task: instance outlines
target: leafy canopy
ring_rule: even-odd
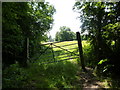
[[[55,40],[58,41],[68,41],[76,39],[75,38],[75,33],[70,30],[71,29],[65,26],[61,26],[63,27],[60,27],[60,32],[57,32],[56,35]]]

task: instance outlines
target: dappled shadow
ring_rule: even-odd
[[[93,71],[91,68],[86,67],[87,72],[80,71],[76,74],[81,77],[79,81],[82,85],[83,88],[97,88],[95,89],[100,88],[98,89],[102,90],[104,87],[102,82],[98,80],[96,76],[94,76]]]
[[[107,81],[109,86],[112,88],[116,89],[120,89],[120,79],[118,75],[115,75],[115,76],[111,78],[111,79]]]
[[[37,65],[36,63],[35,67],[30,68],[32,69],[31,72],[32,76],[31,77],[33,78],[30,78],[30,83],[29,81],[28,87],[37,88],[56,88],[60,89],[67,88],[74,88],[78,87],[74,84],[73,86],[72,81],[73,83],[76,79],[77,81],[76,74],[78,69],[76,68],[78,68],[77,65],[72,63],[68,61],[62,61],[64,62],[49,63],[51,64],[43,65]]]

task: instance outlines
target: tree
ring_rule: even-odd
[[[93,46],[94,51],[97,63],[101,60],[107,58],[114,66],[118,66],[117,64],[120,53],[119,54],[120,49],[120,48],[116,48],[118,47],[120,47],[120,44],[118,45],[119,41],[120,37],[119,38],[120,32],[119,24],[120,18],[120,11],[119,13],[120,7],[120,2],[81,2],[77,1],[75,4],[73,9],[79,12],[80,12],[80,18],[82,23],[83,23],[81,27],[82,29],[82,33],[86,31],[88,32],[88,35],[91,41],[91,43]],[[113,42],[114,40],[115,44],[113,46]],[[116,51],[116,49],[119,50],[119,51]],[[118,46],[116,47],[116,43]],[[117,43],[116,41],[117,39]],[[114,50],[113,48],[114,46]]]
[[[81,35],[83,41],[84,40],[88,40],[88,35],[84,34],[85,35]]]
[[[58,41],[68,41],[76,39],[75,38],[75,33],[70,30],[71,29],[65,26],[62,27],[60,27],[60,32],[57,32],[56,35],[55,40]]]
[[[41,2],[37,3],[29,2],[19,2],[21,3],[13,2],[3,2],[2,7],[2,19],[3,17],[2,24],[3,25],[2,28],[3,32],[2,36],[3,40],[2,38],[3,50],[2,49],[3,60],[3,64],[7,66],[8,65],[15,63],[15,61],[17,61],[22,65],[24,66],[27,62],[26,57],[26,42],[27,38],[29,38],[30,44],[30,56],[31,58],[34,54],[35,56],[35,51],[38,50],[37,46],[38,46],[40,42],[44,39],[45,33],[46,32],[52,27],[52,24],[53,20],[52,15],[53,15],[55,11],[54,7],[48,4],[49,3]]]
[[[53,42],[54,40],[51,36],[51,34],[48,39],[50,41],[48,42]]]

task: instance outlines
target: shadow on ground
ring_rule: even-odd
[[[104,82],[99,81],[95,75],[93,74],[93,70],[91,68],[87,67],[86,68],[87,72],[83,72],[83,71],[77,73],[77,75],[81,77],[79,81],[79,84],[80,82],[82,86],[80,87],[92,89],[95,88],[101,90],[105,89],[103,88],[109,88],[104,86]]]

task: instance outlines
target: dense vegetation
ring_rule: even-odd
[[[54,56],[56,56],[53,58],[53,52],[51,46],[49,46],[49,44],[45,46],[50,47],[46,50],[46,52],[42,53],[42,55],[39,55],[39,58],[38,58],[33,61],[32,59],[32,63],[28,63],[28,68],[21,68],[18,64],[13,64],[8,68],[5,69],[3,73],[3,88],[81,88],[81,85],[75,83],[82,77],[76,75],[78,70],[80,70],[78,62],[79,62],[79,59],[78,58],[75,58],[69,61],[69,58],[75,57],[74,55],[71,56],[71,53],[69,53],[66,51],[59,48],[53,48],[54,51]],[[76,50],[77,49],[77,44],[69,46],[64,47],[65,49],[71,49],[70,51],[72,52],[76,52],[76,54],[79,53]],[[62,42],[54,44],[58,46],[67,45],[72,43],[77,43],[77,41]],[[68,61],[54,62],[53,61],[59,61],[64,59],[68,59]],[[86,45],[87,43],[86,42],[83,42],[83,45]],[[43,64],[43,63],[49,63],[49,64]],[[76,49],[71,49],[71,48],[76,48]],[[52,61],[53,63],[49,63],[50,62]]]
[[[56,33],[55,40],[56,41],[70,41],[76,39],[75,33],[71,31],[71,29],[65,26],[61,26],[63,27],[60,27],[60,31]]]
[[[92,48],[94,55],[92,58],[91,62],[95,62],[95,64],[96,66],[98,62],[98,72],[103,73],[110,74],[112,72],[117,75],[120,69],[119,61],[120,51],[120,11],[120,2],[85,2],[78,2],[80,1],[76,2],[73,9],[80,13],[80,19],[82,23],[81,29],[82,27],[82,33],[86,31],[88,32],[88,36],[90,41],[91,41]],[[102,63],[99,63],[100,62]]]
[[[41,41],[45,41],[46,36],[45,33],[46,32],[51,28],[53,20],[52,15],[54,14],[55,10],[54,8],[47,3],[42,2],[36,3],[21,2],[19,3],[12,2],[8,3],[4,2],[2,4],[2,26],[3,24],[2,28],[3,32],[2,33],[2,42],[3,50],[2,48],[3,66],[5,67],[7,66],[15,63],[15,61],[18,61],[22,66],[26,66],[27,62],[27,49],[26,45],[27,41],[27,38],[29,38],[29,53],[30,51],[29,57],[33,57],[35,54],[38,46]]]
[[[56,9],[48,3],[44,2],[35,3],[31,2],[22,2],[18,3],[12,2],[7,3],[3,2],[2,5],[2,57],[3,77],[2,81],[3,85],[3,88],[56,88],[60,89],[67,88],[84,88],[83,84],[90,81],[83,77],[87,73],[90,77],[89,72],[82,72],[81,66],[80,59],[78,55],[78,50],[77,41],[70,41],[76,39],[75,34],[69,28],[64,26],[60,28],[60,32],[56,32],[56,41],[66,41],[64,42],[55,43],[45,42],[48,38],[50,39],[51,37],[47,37],[46,33],[52,28],[53,20],[53,15]],[[119,60],[120,52],[120,2],[79,2],[77,0],[73,8],[76,11],[80,12],[80,19],[82,23],[82,29],[81,33],[87,32],[88,34],[82,36],[82,43],[84,59],[86,68],[90,67],[93,73],[94,70],[94,76],[96,76],[101,82],[107,80],[106,85],[100,86],[103,88],[107,87],[111,88],[120,88],[119,70],[120,70]],[[28,56],[28,44],[29,42],[29,59]],[[49,62],[53,62],[55,63],[44,64]],[[55,62],[61,60],[65,60],[61,62]],[[74,55],[69,52],[74,52]],[[70,46],[67,44],[71,44]],[[72,44],[75,43],[77,44]]]

